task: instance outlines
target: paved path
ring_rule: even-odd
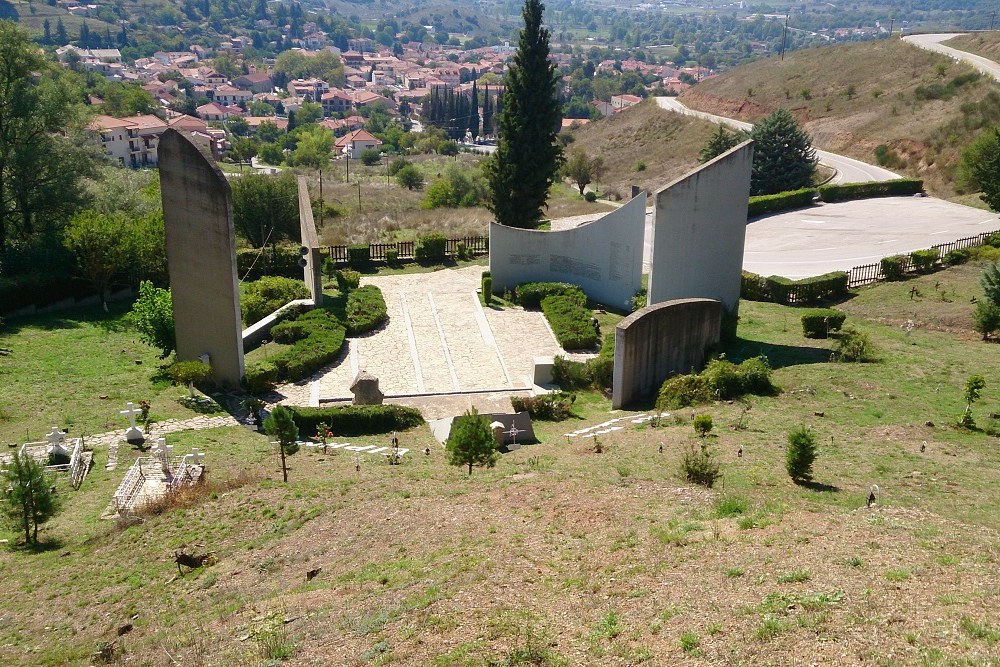
[[[238,421],[228,413],[223,415],[204,415],[183,420],[171,419],[153,423],[146,437],[146,442],[150,443],[170,433],[186,430],[197,430],[239,425]],[[114,470],[117,466],[117,453],[120,443],[124,442],[127,429],[123,429],[87,436],[84,441],[88,447],[109,446],[109,457],[106,466],[106,470]]]
[[[848,157],[817,149],[816,153],[821,163],[835,170],[836,174],[831,182],[836,183],[851,183],[892,180],[900,177],[897,173]],[[698,117],[736,129],[748,131],[752,128],[752,124],[745,122],[690,109],[674,97],[656,97],[656,102],[661,108],[679,113]]]
[[[387,305],[389,320],[385,327],[367,336],[349,340],[347,353],[307,381],[279,387],[280,402],[299,405],[308,405],[351,399],[350,385],[359,370],[365,370],[379,379],[380,388],[387,397],[400,400],[418,395],[458,395],[521,392],[532,388],[533,357],[563,354],[542,314],[517,308],[503,309],[483,308],[477,294],[483,267],[474,266],[429,273],[365,278],[362,283],[376,285],[381,289]]]
[[[929,34],[909,35],[901,39],[917,47],[942,53],[955,59],[967,62],[984,74],[1000,82],[1000,64],[986,58],[940,44],[942,42],[968,33],[948,33],[946,34]]]

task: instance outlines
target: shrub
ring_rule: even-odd
[[[352,244],[347,247],[348,264],[352,269],[359,270],[367,268],[371,264],[370,247],[368,244]]]
[[[923,191],[923,181],[919,179],[908,179],[904,178],[887,181],[843,184],[830,184],[822,186],[818,189],[820,199],[825,202],[834,202],[884,196],[897,196],[918,194]]]
[[[482,279],[482,293],[484,302],[488,307],[491,303],[493,294],[492,293],[492,277],[484,275]]]
[[[387,265],[391,267],[396,267],[399,263],[399,253],[398,249],[394,248],[390,248],[385,250],[385,260]]]
[[[716,454],[705,442],[698,446],[690,444],[684,454],[681,463],[681,474],[687,481],[711,488],[721,476],[720,467]]]
[[[886,281],[897,281],[902,280],[905,272],[905,263],[906,257],[902,255],[893,256],[882,258],[880,262],[881,270]]]
[[[433,233],[419,237],[414,252],[416,261],[420,263],[432,263],[444,261],[447,257],[446,252],[446,248],[447,240],[445,236],[439,233]]]
[[[388,319],[386,303],[380,289],[373,284],[351,290],[348,294],[346,308],[346,328],[348,334],[354,336],[363,334],[373,330],[384,323]]]
[[[301,322],[294,320],[290,320],[278,323],[271,328],[270,335],[274,342],[282,344],[291,344],[309,335],[310,328],[307,323]]]
[[[418,410],[408,407],[396,405],[364,405],[360,406],[325,407],[292,407],[293,417],[301,433],[314,436],[322,423],[338,435],[348,437],[386,433],[394,431],[404,431],[423,424],[423,419]]]
[[[914,251],[910,254],[910,258],[917,272],[922,273],[927,273],[932,272],[939,258],[939,253],[937,249],[926,249]]]
[[[808,311],[801,316],[801,323],[804,337],[816,339],[828,338],[829,332],[840,330],[846,318],[846,313],[833,309],[825,308],[827,309],[812,309]]]
[[[711,415],[702,413],[696,416],[693,422],[693,427],[695,431],[699,436],[704,437],[710,433],[713,427],[713,420]]]
[[[820,301],[824,299],[841,297],[848,293],[848,281],[849,277],[847,273],[838,271],[795,281],[779,276],[771,276],[763,280],[763,290],[767,300],[787,304]],[[748,287],[753,288],[751,278],[744,277],[740,289]]]
[[[968,250],[960,249],[952,250],[946,253],[942,261],[947,266],[954,266],[966,263],[970,258],[970,253]]]
[[[515,288],[515,301],[528,310],[540,308],[542,300],[548,296],[566,296],[583,306],[588,302],[585,294],[578,286],[568,283],[554,283],[545,282],[541,283],[522,283]]]
[[[788,434],[788,445],[786,461],[786,469],[790,477],[797,483],[801,481],[809,482],[812,478],[812,468],[816,455],[816,448],[815,437],[811,431],[804,426],[800,425],[792,429]]]
[[[403,157],[395,157],[390,163],[388,167],[388,176],[394,176],[405,167],[410,165],[411,163]]]
[[[194,385],[207,379],[212,375],[212,370],[210,366],[199,361],[179,361],[174,363],[169,367],[168,372],[171,378],[175,384],[188,386],[192,396],[194,396]]]
[[[775,392],[775,388],[771,380],[771,369],[766,359],[762,356],[746,360],[737,366],[723,357],[710,361],[701,374],[677,375],[667,379],[661,386],[656,405],[658,410],[679,408],[706,402],[715,398],[721,400],[734,399],[748,393],[767,395]]]
[[[562,421],[572,416],[572,406],[575,399],[575,395],[559,392],[526,397],[512,396],[511,401],[515,413],[525,411],[534,419],[545,421]]]
[[[727,400],[735,398],[745,393],[743,376],[738,366],[722,357],[709,361],[701,375],[705,378],[711,395],[715,398],[721,400]]]
[[[615,349],[615,334],[613,331],[606,334],[603,338],[600,351],[597,357],[587,360],[586,367],[591,386],[597,389],[610,389],[612,386]]]
[[[812,188],[801,189],[773,194],[750,197],[748,203],[748,217],[808,206],[812,205],[817,191]]]
[[[564,349],[571,350],[589,349],[595,347],[599,341],[598,334],[592,322],[592,313],[575,299],[567,296],[548,296],[543,299],[541,303],[542,310],[560,344]]]
[[[309,293],[304,283],[300,280],[274,276],[265,276],[254,282],[246,284],[241,299],[241,305],[243,313],[243,319],[246,324],[251,324],[260,320],[287,303],[293,300],[307,298]]]
[[[743,270],[741,274],[741,298],[756,301],[770,301],[771,298],[766,279],[760,275]]]
[[[552,373],[553,377],[553,382],[557,384],[564,390],[583,389],[589,387],[591,382],[586,364],[565,359],[564,357],[555,356]]]
[[[592,203],[597,201],[597,195],[594,191],[589,191],[584,194],[585,201]]]
[[[303,271],[298,262],[300,261],[299,245],[283,244],[258,249],[250,248],[242,248],[236,251],[237,267],[239,277],[244,280],[256,280],[264,276],[279,276],[302,279]]]
[[[677,375],[667,379],[661,387],[656,404],[657,410],[679,408],[706,402],[711,399],[711,393],[707,380],[704,376],[696,374]]]
[[[338,286],[338,290],[343,293],[348,292],[359,287],[361,276],[359,272],[349,269],[345,269],[336,271],[336,278]]]
[[[362,151],[360,155],[360,158],[363,164],[367,166],[373,166],[378,164],[381,158],[381,154],[377,149],[369,148]]]
[[[336,272],[336,263],[331,256],[326,256],[323,261],[322,266],[322,271],[324,275],[331,278],[335,276]]]
[[[399,186],[411,190],[422,188],[424,182],[422,173],[415,167],[411,165],[406,165],[395,174],[396,181]]]
[[[978,333],[982,335],[983,340],[987,340],[992,333],[1000,330],[1000,306],[984,300],[977,303],[973,314],[973,329]]]
[[[245,371],[244,384],[250,393],[261,393],[281,381],[296,381],[306,378],[336,359],[342,348],[346,333],[342,324],[327,310],[315,309],[275,326],[284,340],[289,341],[292,346],[265,360],[249,365]]]
[[[878,360],[874,344],[871,341],[869,336],[865,333],[850,328],[845,330],[840,334],[835,347],[835,354],[839,360],[849,362],[873,362]]]
[[[645,307],[648,302],[648,295],[647,288],[643,287],[638,290],[633,297],[631,303],[631,312],[635,312]]]
[[[743,376],[743,392],[757,395],[769,395],[775,392],[775,387],[771,378],[772,370],[766,357],[760,356],[745,360],[738,366]]]

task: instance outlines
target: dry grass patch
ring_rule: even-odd
[[[962,35],[943,42],[944,45],[957,49],[965,51],[996,61],[1000,61],[1000,32],[981,32],[979,33]]]

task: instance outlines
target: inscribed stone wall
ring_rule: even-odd
[[[719,299],[728,312],[738,307],[754,143],[747,141],[658,191],[655,196],[651,267],[648,285],[648,304],[654,304],[674,299],[691,298]]]
[[[712,299],[684,299],[669,301],[645,307],[622,320],[616,327],[612,403],[613,409],[626,407],[655,392],[669,375],[701,370],[706,349],[719,342],[721,325],[721,303]]]
[[[524,282],[564,282],[576,284],[595,302],[629,310],[632,298],[641,285],[641,275],[645,214],[645,196],[641,195],[600,219],[564,231],[536,231],[490,224],[490,267],[494,291],[498,293]]]
[[[159,165],[168,265],[174,312],[178,360],[196,360],[207,353],[216,381],[233,386],[240,382],[244,369],[242,326],[236,268],[234,231],[230,187],[222,173],[210,158],[185,135],[172,128],[164,131],[159,144]]]

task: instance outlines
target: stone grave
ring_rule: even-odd
[[[149,504],[157,501],[178,489],[198,483],[202,479],[205,469],[205,453],[194,447],[189,454],[179,456],[175,455],[173,446],[166,443],[166,439],[161,436],[150,450],[149,455],[138,457],[123,478],[102,518],[124,517]]]

